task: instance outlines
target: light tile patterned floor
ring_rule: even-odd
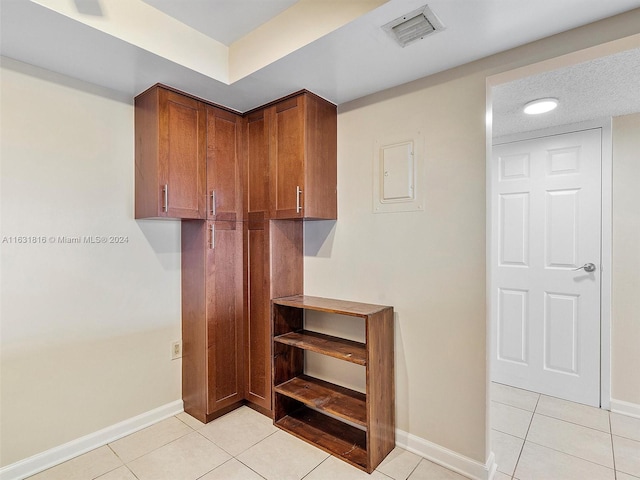
[[[364,480],[464,480],[462,476],[399,448],[395,449],[371,476],[274,427],[269,419],[247,407],[242,407],[206,425],[183,413],[33,476],[32,480],[298,480]],[[499,467],[493,480],[537,480],[542,479],[565,480],[640,480],[640,420],[498,384],[492,384],[492,447]]]
[[[31,477],[31,480],[266,480],[361,480],[369,478],[373,480],[417,480],[428,479],[465,480],[462,476],[438,466],[407,451],[396,448],[371,476],[273,426],[271,420],[247,407],[242,407],[206,425],[183,413],[128,436]]]
[[[492,449],[495,453],[500,475],[496,475],[496,480],[516,479],[521,480],[552,479],[557,480],[640,480],[640,420],[599,409],[499,384],[492,384]]]

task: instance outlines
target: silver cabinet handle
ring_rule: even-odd
[[[298,185],[296,188],[296,213],[300,213],[301,211],[301,204],[300,197],[302,193],[302,191],[300,187]]]
[[[216,207],[215,196],[215,192],[213,189],[211,192],[211,215],[214,216],[216,215]]]
[[[597,269],[596,268],[595,264],[591,263],[587,263],[582,266],[574,269],[572,269],[572,271],[576,271],[579,270],[584,269],[585,272],[593,272]]]
[[[163,187],[162,192],[163,190],[163,201],[162,210],[165,212],[169,211],[168,210],[168,184],[164,184]]]
[[[215,225],[212,223],[210,227],[210,244],[209,242],[210,249],[214,249],[215,247]]]

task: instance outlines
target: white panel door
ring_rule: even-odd
[[[492,380],[498,382],[594,406],[600,405],[600,277],[601,223],[601,128],[493,146],[492,184],[492,300]],[[593,263],[594,271],[589,268],[579,268]]]

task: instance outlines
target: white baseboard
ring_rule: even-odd
[[[640,404],[633,403],[619,400],[611,399],[610,404],[610,410],[615,413],[623,414],[631,417],[640,418]]]
[[[407,432],[400,430],[396,430],[396,445],[442,466],[474,480],[491,480],[495,473],[497,466],[493,452],[492,451],[485,465],[484,464],[421,438]]]
[[[6,466],[0,469],[0,480],[20,480],[82,454],[107,444],[179,413],[183,411],[183,400],[178,400],[152,410],[100,430],[64,444]]]

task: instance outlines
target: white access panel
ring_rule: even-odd
[[[392,145],[385,145],[381,147],[382,173],[382,202],[399,201],[409,201],[413,200],[414,195],[414,148],[412,140],[398,144]]]
[[[423,195],[420,187],[423,161],[422,156],[424,140],[421,133],[414,134],[386,136],[376,140],[374,147],[375,152],[373,166],[373,213],[381,213],[415,211],[423,211]]]

